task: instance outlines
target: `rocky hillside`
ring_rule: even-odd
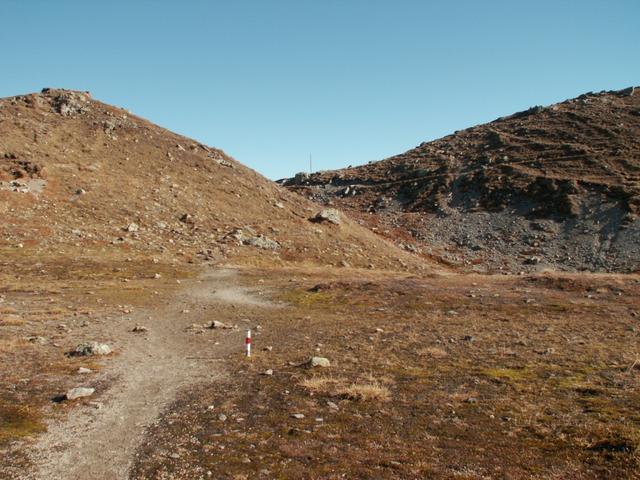
[[[5,256],[11,253],[28,255],[49,252],[59,254],[117,252],[127,255],[144,252],[154,256],[170,255],[179,260],[194,262],[204,260],[286,264],[290,262],[308,262],[312,264],[377,268],[413,268],[424,263],[419,259],[399,249],[343,216],[336,223],[308,220],[318,212],[318,206],[291,193],[230,158],[224,152],[170,132],[124,110],[93,100],[88,92],[45,89],[41,93],[0,99],[0,249]]]
[[[361,222],[408,250],[480,271],[526,271],[548,269],[628,272],[640,270],[640,90],[630,87],[626,90],[584,94],[577,98],[546,107],[539,106],[423,144],[403,154],[364,166],[297,176],[282,182],[289,188],[325,205],[337,205],[359,218]]]

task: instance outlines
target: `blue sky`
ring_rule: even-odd
[[[46,86],[90,90],[95,98],[124,108],[170,129],[219,148],[271,178],[280,178],[307,169],[309,153],[313,153],[314,169],[327,169],[359,164],[397,154],[423,142],[539,104],[549,104],[587,92],[640,85],[640,0],[577,1],[506,1],[318,0],[150,1],[0,0],[0,97],[36,91]]]

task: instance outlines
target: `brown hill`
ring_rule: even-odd
[[[359,217],[361,222],[407,249],[481,271],[527,271],[548,268],[567,270],[638,271],[640,263],[640,91],[630,88],[620,91],[591,93],[547,107],[537,107],[421,145],[403,154],[363,166],[296,176],[283,184],[323,204],[335,204]]]
[[[0,247],[6,259],[8,254],[34,255],[45,252],[60,254],[115,252],[126,256],[141,252],[156,256],[177,256],[188,261],[202,260],[281,264],[293,261],[358,267],[411,268],[422,262],[346,218],[339,225],[309,222],[319,207],[267,180],[216,149],[175,134],[121,109],[95,101],[87,92],[45,89],[41,93],[0,99]]]

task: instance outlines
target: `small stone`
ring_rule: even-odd
[[[335,403],[331,401],[327,401],[327,405],[330,409],[335,410],[339,410],[339,406]]]
[[[301,413],[295,413],[291,415],[292,418],[297,419],[304,419],[305,417],[305,415]]]
[[[91,396],[95,392],[95,388],[77,387],[70,390],[64,395],[67,400],[72,400],[85,397]]]
[[[79,367],[79,370],[78,368],[77,373],[82,374],[87,374],[92,373],[92,370],[88,368],[84,367]]]
[[[330,366],[330,362],[327,358],[314,356],[315,357],[311,357],[307,364],[311,367],[321,367],[325,368]]]
[[[266,370],[261,374],[267,376],[271,376],[273,375],[273,371],[272,369],[268,369]]]
[[[227,420],[227,416],[224,414],[222,413],[218,415],[218,420],[222,422],[225,422]]]
[[[132,330],[132,332],[138,333],[147,332],[148,330],[146,326],[138,325],[136,325]]]
[[[273,347],[271,346],[265,346],[263,349],[263,351],[269,351],[269,352],[273,350]]]
[[[194,218],[191,214],[185,213],[180,217],[180,221],[184,223],[190,224],[194,224]]]
[[[210,323],[208,328],[215,329],[229,329],[234,328],[230,325],[228,325],[222,322],[216,320]]]
[[[531,265],[536,265],[540,263],[541,261],[541,259],[539,257],[533,256],[528,258],[524,261],[524,264]]]
[[[96,342],[91,342],[87,343],[78,345],[72,355],[80,356],[97,355],[97,356],[106,355],[110,354],[112,351],[109,345]]]
[[[161,278],[161,274],[159,273],[155,273],[154,278],[155,279],[159,279]]]
[[[129,224],[128,225],[125,229],[126,231],[131,233],[140,231],[139,230],[139,225],[133,222]]]

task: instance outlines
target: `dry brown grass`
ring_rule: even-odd
[[[32,345],[26,340],[21,338],[8,337],[10,338],[0,338],[0,354],[4,354],[13,352],[17,350],[27,348]]]
[[[389,401],[391,398],[391,392],[388,387],[385,386],[376,381],[366,381],[353,383],[345,387],[342,387],[337,390],[338,395],[344,396],[347,399],[359,401]]]
[[[313,376],[304,379],[299,382],[299,385],[310,392],[315,394],[320,393],[329,394],[335,391],[336,387],[341,384],[343,380],[335,378],[324,376]]]
[[[444,349],[436,347],[429,347],[418,350],[416,353],[419,355],[431,357],[432,358],[439,359],[447,357],[448,353]]]
[[[40,412],[36,409],[22,405],[9,405],[0,403],[0,444],[4,441],[20,438],[45,431],[46,427],[43,422]]]
[[[351,383],[345,378],[337,378],[326,376],[313,376],[300,380],[299,385],[312,394],[323,394],[332,397],[340,397],[351,400],[360,401],[387,401],[391,399],[391,392],[387,386],[370,376],[366,380],[361,380]]]
[[[15,315],[3,315],[5,316],[0,316],[0,326],[20,326],[24,324],[25,320],[19,316]]]

